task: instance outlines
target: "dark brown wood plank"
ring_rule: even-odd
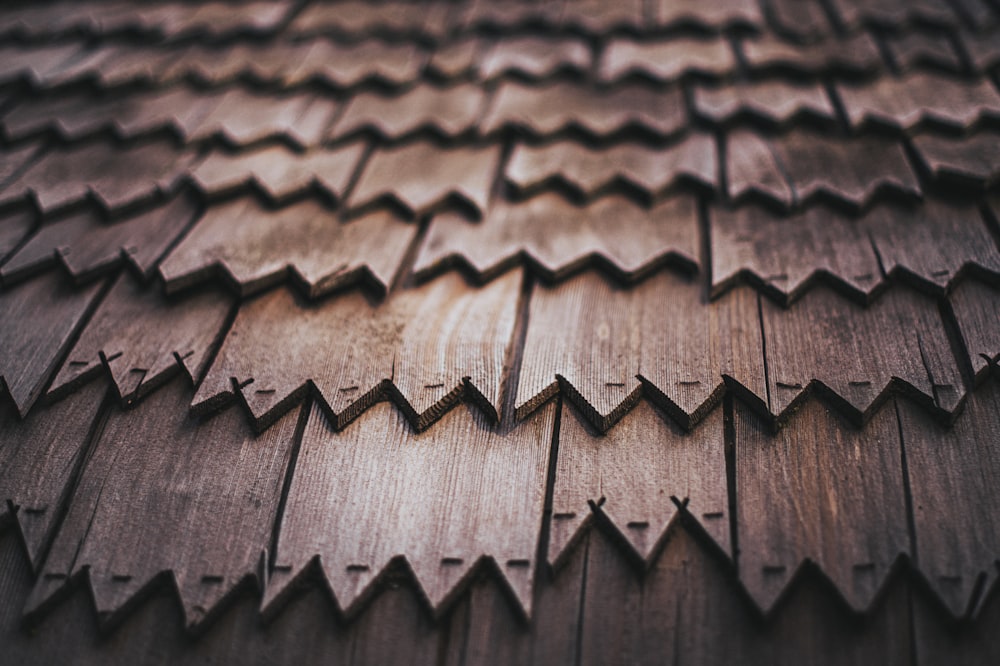
[[[381,398],[388,397],[397,403],[417,427],[425,428],[458,402],[463,395],[479,404],[495,421],[499,413],[500,385],[516,318],[522,280],[520,272],[512,272],[482,288],[473,288],[454,272],[418,287],[393,293],[385,303],[376,304],[356,290],[315,305],[302,305],[286,290],[277,290],[243,305],[217,357],[193,400],[196,411],[210,410],[240,394],[250,410],[258,427],[265,427],[304,397],[310,386],[315,387],[339,428]]]
[[[782,303],[788,303],[797,299],[818,281],[830,281],[862,301],[868,299],[883,280],[878,259],[862,224],[841,213],[825,207],[814,207],[792,216],[779,216],[759,206],[744,205],[733,209],[711,208],[710,221],[711,226],[712,292],[719,295],[744,279]]]
[[[666,149],[658,149],[634,143],[622,144],[608,148],[596,149],[572,142],[559,142],[546,146],[517,145],[507,165],[505,175],[506,181],[519,193],[528,194],[552,185],[570,189],[580,199],[591,199],[622,184],[637,191],[643,200],[655,200],[671,189],[687,186],[703,189],[714,189],[717,180],[716,149],[715,141],[708,134],[693,134],[681,143]]]
[[[404,146],[376,150],[364,166],[359,179],[348,200],[351,208],[357,210],[386,205],[418,218],[430,213],[457,206],[477,218],[485,213],[499,166],[500,146],[468,147],[443,149],[429,142],[415,142]]]
[[[86,466],[71,504],[28,603],[29,613],[44,613],[74,577],[86,574],[99,616],[108,623],[119,619],[135,596],[157,576],[167,572],[176,583],[183,604],[186,626],[193,627],[207,620],[245,579],[258,580],[263,553],[268,550],[297,422],[297,411],[288,415],[262,437],[253,436],[239,411],[233,408],[201,424],[187,415],[190,390],[184,381],[176,381],[143,401],[134,411],[112,411]]]
[[[729,377],[747,393],[762,398],[766,395],[756,295],[750,289],[736,290],[712,303],[703,303],[701,286],[662,272],[634,286],[622,288],[591,271],[554,287],[538,286],[532,296],[516,403],[519,414],[526,414],[561,390],[599,430],[607,430],[638,400],[642,391],[688,429],[720,401],[725,388],[724,377]]]
[[[794,84],[782,81],[767,80],[758,82],[725,85],[716,87],[698,86],[693,89],[693,102],[696,113],[716,124],[723,125],[748,119],[774,126],[800,121],[829,122],[834,120],[835,114],[831,101],[822,86],[818,84]]]
[[[196,158],[196,153],[181,151],[165,138],[123,149],[104,139],[68,148],[48,151],[0,191],[0,204],[30,198],[46,213],[78,203],[90,196],[106,209],[115,210],[153,198],[159,193],[170,190]]]
[[[866,31],[842,38],[832,38],[817,40],[813,43],[801,44],[772,35],[748,38],[741,42],[742,52],[751,71],[759,74],[776,72],[793,74],[798,77],[814,76],[833,73],[838,73],[856,76],[872,74],[884,68],[883,59],[874,38]]]
[[[233,306],[232,299],[215,289],[206,289],[171,302],[164,298],[158,285],[143,287],[131,276],[123,273],[118,277],[86,326],[50,387],[52,393],[63,392],[107,369],[121,399],[129,403],[165,383],[182,369],[194,385],[199,381],[205,370],[212,351]]]
[[[963,413],[949,430],[942,428],[919,409],[902,400],[898,401],[915,527],[916,563],[933,590],[939,595],[951,613],[959,617],[975,611],[982,599],[975,596],[991,589],[997,578],[1000,554],[1000,498],[996,490],[1000,484],[1000,454],[996,445],[1000,424],[1000,386],[995,379],[970,395]]]
[[[995,185],[1000,177],[1000,170],[995,157],[1000,147],[1000,134],[989,132],[981,132],[960,138],[927,134],[914,137],[913,142],[920,166],[924,172],[944,189],[956,186],[974,191],[989,188]]]
[[[28,413],[35,401],[41,394],[76,332],[96,303],[101,287],[100,282],[74,289],[59,273],[52,272],[0,292],[0,381],[22,416]]]
[[[29,233],[35,224],[35,215],[30,210],[21,209],[5,213],[0,220],[0,265],[2,265],[5,259]]]
[[[361,93],[350,98],[341,114],[329,132],[329,139],[336,140],[362,133],[373,134],[385,139],[397,140],[422,131],[426,131],[442,137],[454,139],[472,130],[487,97],[479,85],[459,84],[450,87],[440,88],[426,84],[421,84],[399,95],[388,96],[374,91]]]
[[[490,558],[525,613],[531,615],[534,580],[555,411],[553,406],[509,432],[489,428],[481,413],[463,406],[449,412],[432,429],[415,434],[400,413],[388,403],[379,403],[339,434],[334,432],[318,406],[313,409],[304,436],[281,525],[274,574],[266,589],[265,606],[281,597],[317,554],[340,609],[354,613],[391,559],[403,556],[415,575],[428,604],[438,612],[453,599],[469,575],[484,558]]]
[[[606,137],[630,128],[637,128],[660,138],[677,134],[685,125],[684,99],[678,87],[669,87],[663,90],[653,90],[649,87],[637,84],[618,85],[609,90],[598,90],[590,86],[565,82],[550,83],[544,86],[534,86],[504,81],[497,90],[480,124],[481,133],[491,135],[513,127],[535,136],[548,136],[562,131],[573,130],[595,137]]]
[[[722,409],[716,409],[690,433],[683,432],[677,425],[643,401],[603,436],[586,423],[573,407],[564,402],[560,423],[559,446],[553,490],[553,503],[548,558],[551,563],[562,563],[587,527],[606,518],[641,560],[649,567],[680,512],[678,504],[683,504],[725,552],[730,552],[730,531],[722,416]]]
[[[4,265],[0,275],[4,280],[15,280],[43,269],[57,262],[66,268],[76,281],[81,282],[127,263],[146,279],[150,278],[163,255],[194,219],[197,210],[194,201],[184,195],[178,195],[170,203],[112,222],[105,221],[100,212],[91,208],[78,211],[40,226],[28,241]]]
[[[949,297],[950,304],[954,313],[972,369],[978,382],[984,380],[991,365],[1000,360],[1000,291],[975,280],[968,280],[961,283]]]
[[[272,145],[236,153],[213,151],[191,171],[192,180],[209,197],[221,197],[246,189],[251,185],[273,201],[283,201],[315,190],[336,201],[342,197],[355,171],[365,147],[360,142],[348,144],[334,150],[318,149],[302,153],[293,151],[283,145]]]
[[[85,453],[91,429],[97,418],[106,387],[103,382],[96,382],[74,395],[54,404],[36,409],[22,421],[10,406],[0,407],[0,503],[0,522],[15,521],[22,536],[32,567],[40,568],[43,553],[67,499],[71,481],[79,469]]]
[[[761,303],[768,370],[770,412],[780,417],[787,413],[815,387],[831,398],[844,414],[856,422],[867,420],[882,401],[893,391],[904,391],[929,409],[950,414],[958,407],[965,393],[958,362],[954,357],[935,301],[898,284],[888,290],[870,305],[863,307],[826,288],[813,289],[786,310],[768,301]]]
[[[769,434],[767,426],[738,400],[735,404],[736,503],[740,578],[758,606],[766,612],[774,607],[807,558],[821,568],[853,610],[868,610],[898,556],[909,553],[910,545],[904,490],[901,447],[895,411],[890,405],[878,411],[862,431],[852,428],[817,400],[808,400],[776,435]]]
[[[672,265],[687,273],[696,267],[699,247],[697,209],[694,199],[684,196],[666,200],[649,210],[617,196],[601,199],[583,207],[573,205],[557,194],[545,193],[521,203],[494,203],[481,223],[473,224],[458,214],[444,214],[434,218],[416,261],[414,272],[422,278],[441,272],[454,265],[469,269],[479,280],[488,280],[514,266],[525,263],[549,280],[562,279],[590,265],[598,265],[629,281],[641,278],[663,265]]]
[[[884,77],[873,83],[857,86],[839,86],[837,91],[842,100],[849,120],[856,130],[869,125],[880,125],[902,130],[908,130],[927,123],[948,126],[958,130],[966,130],[982,119],[1000,117],[1000,94],[988,81],[968,82],[944,75],[921,72],[911,74],[902,78]]]
[[[310,297],[318,297],[335,289],[363,282],[384,293],[391,283],[416,232],[416,226],[405,222],[382,210],[349,222],[340,221],[336,213],[312,199],[288,205],[276,210],[264,206],[252,195],[226,203],[209,207],[191,231],[161,264],[160,270],[169,291],[176,291],[221,274],[243,295],[253,294],[293,276]]]

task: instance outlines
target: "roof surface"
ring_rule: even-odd
[[[993,0],[642,0],[131,3],[65,0],[0,5],[0,646],[12,663],[298,662],[321,659],[357,663],[1000,663],[1000,6]]]

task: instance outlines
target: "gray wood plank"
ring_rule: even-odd
[[[107,369],[122,402],[132,402],[165,383],[180,371],[184,371],[193,385],[200,380],[233,306],[232,299],[215,289],[206,289],[171,302],[164,298],[158,285],[143,287],[131,276],[123,273],[118,277],[86,326],[49,389],[50,393],[63,393]]]
[[[786,310],[768,301],[761,303],[768,374],[768,391],[771,412],[780,418],[787,413],[812,390],[817,389],[832,398],[844,414],[856,422],[864,422],[891,392],[903,391],[940,415],[952,414],[961,402],[965,392],[958,363],[954,357],[938,309],[933,301],[901,285],[888,290],[871,305],[862,307],[825,288],[813,289]]]
[[[563,402],[553,494],[553,503],[548,558],[555,565],[564,561],[584,532],[596,520],[607,519],[644,564],[649,567],[672,528],[683,504],[725,552],[730,552],[730,532],[722,416],[722,408],[716,409],[690,433],[685,433],[674,423],[643,401],[603,436],[587,424],[568,403]]]
[[[416,232],[416,226],[405,222],[383,210],[346,223],[319,202],[311,199],[291,204],[276,210],[266,207],[252,195],[209,207],[191,231],[160,265],[160,272],[170,293],[222,274],[244,296],[258,292],[293,277],[310,297],[316,297],[363,281],[384,293],[391,283]]]
[[[312,408],[281,523],[274,574],[267,587],[264,606],[277,602],[317,554],[339,607],[349,614],[355,611],[390,560],[402,556],[415,574],[427,602],[438,612],[452,600],[477,564],[489,557],[527,616],[531,615],[535,570],[555,412],[554,406],[508,432],[490,428],[480,412],[463,406],[448,413],[432,428],[417,435],[392,404],[379,403],[341,433],[334,433],[319,407]]]
[[[416,260],[413,272],[422,279],[457,265],[468,270],[480,280],[489,280],[514,266],[526,264],[548,280],[560,280],[590,265],[602,266],[626,281],[638,280],[664,264],[688,273],[696,267],[699,247],[696,201],[686,196],[671,198],[648,210],[619,196],[603,198],[582,208],[553,193],[543,193],[522,203],[494,203],[480,223],[474,225],[458,214],[445,214],[434,217]]]
[[[36,409],[22,421],[10,406],[0,407],[0,503],[0,522],[15,521],[25,544],[31,565],[36,569],[41,566],[43,553],[68,499],[71,481],[78,472],[85,455],[91,430],[97,418],[106,387],[103,382],[95,382],[90,386],[60,402]]]
[[[773,608],[806,559],[818,565],[854,611],[868,610],[897,557],[910,551],[898,423],[891,405],[879,410],[863,430],[855,430],[815,399],[809,400],[791,417],[787,425],[775,435],[738,400],[735,404],[736,511],[739,546],[739,577],[754,600],[765,613]]]
[[[196,411],[208,411],[234,398],[238,390],[259,427],[265,427],[303,398],[311,386],[317,390],[338,428],[343,426],[382,397],[392,398],[418,428],[426,428],[464,396],[476,402],[494,421],[498,418],[501,380],[514,327],[522,279],[516,270],[480,289],[472,288],[455,272],[415,288],[392,293],[385,303],[376,304],[356,290],[309,307],[297,302],[287,290],[277,290],[243,305],[213,364],[193,400]]]
[[[98,282],[75,290],[59,273],[51,272],[27,282],[0,292],[0,381],[15,404],[20,415],[25,416],[42,392],[77,331],[96,304],[102,285]]]
[[[915,527],[916,563],[931,587],[956,617],[975,612],[982,599],[974,596],[990,589],[997,580],[1000,554],[1000,498],[996,490],[1000,481],[1000,453],[996,448],[997,434],[1000,430],[1000,386],[993,380],[970,395],[963,413],[949,430],[942,428],[919,409],[903,400],[898,401]]]
[[[745,393],[763,398],[766,394],[756,295],[749,289],[737,290],[711,303],[702,303],[701,286],[662,272],[632,287],[622,288],[589,271],[555,287],[537,286],[532,296],[516,403],[519,414],[525,415],[561,390],[599,430],[608,430],[644,393],[689,429],[721,399],[727,376]]]
[[[22,209],[6,212],[0,220],[0,267],[8,256],[28,234],[35,225],[35,216],[30,210]]]
[[[73,578],[86,575],[100,619],[112,623],[127,611],[130,603],[156,576],[166,573],[175,581],[183,605],[186,625],[193,628],[210,619],[239,583],[258,579],[263,553],[268,550],[297,422],[297,411],[288,415],[262,437],[252,436],[240,412],[234,408],[200,424],[189,416],[187,406],[191,392],[184,381],[176,381],[143,401],[135,410],[112,412],[86,465],[71,504],[28,602],[28,613],[41,614],[55,602]]]

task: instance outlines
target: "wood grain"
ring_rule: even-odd
[[[472,288],[454,272],[418,287],[393,293],[385,304],[372,303],[362,292],[352,291],[316,305],[301,304],[286,290],[277,290],[243,306],[194,400],[195,410],[208,411],[235,397],[234,380],[258,427],[266,427],[315,387],[338,428],[343,426],[384,396],[394,400],[418,428],[426,428],[465,394],[496,420],[499,413],[500,384],[515,321],[522,279],[519,272],[513,272],[479,289]]]
[[[167,382],[182,369],[194,385],[200,380],[233,306],[232,299],[215,289],[206,289],[173,301],[165,299],[157,285],[143,287],[131,276],[123,273],[118,277],[86,326],[50,387],[50,393],[63,393],[107,369],[122,402],[132,402]]]
[[[948,298],[957,322],[967,355],[977,382],[982,382],[986,377],[990,367],[1000,360],[1000,317],[998,317],[998,302],[1000,295],[996,289],[975,280],[968,280],[961,283]]]
[[[561,280],[589,266],[600,266],[625,281],[638,280],[662,266],[672,266],[683,272],[692,272],[697,265],[699,240],[696,202],[685,196],[668,199],[649,210],[618,196],[601,199],[583,207],[576,206],[555,193],[544,193],[521,203],[494,203],[481,223],[473,224],[458,214],[445,214],[434,217],[416,260],[414,271],[419,278],[426,278],[456,266],[465,268],[480,280],[489,280],[517,265],[526,264],[547,280]]]
[[[679,513],[681,505],[696,518],[724,551],[730,551],[730,534],[723,435],[722,410],[717,408],[689,434],[645,402],[641,403],[605,434],[596,433],[568,403],[563,403],[559,437],[559,446],[553,490],[553,503],[548,558],[551,563],[561,564],[587,528],[596,521],[608,520],[647,568],[651,565]]]
[[[919,409],[902,400],[898,401],[915,527],[916,563],[931,587],[956,617],[974,613],[983,601],[982,595],[992,589],[997,579],[997,563],[1000,559],[1000,499],[996,491],[1000,473],[1000,455],[996,447],[996,437],[1000,429],[1000,389],[995,379],[970,395],[965,409],[952,428],[944,429]]]
[[[954,413],[965,393],[958,364],[953,353],[935,302],[901,285],[890,289],[868,307],[862,307],[825,288],[815,288],[786,310],[767,301],[761,303],[769,382],[768,391],[771,412],[780,418],[791,411],[810,390],[817,389],[829,396],[843,413],[857,423],[866,421],[891,392],[902,391],[943,417]]]
[[[12,519],[18,526],[32,567],[36,570],[41,566],[45,549],[58,523],[58,518],[68,502],[71,481],[78,472],[86,453],[90,431],[99,415],[99,408],[106,389],[104,382],[95,382],[85,389],[62,401],[35,410],[23,421],[9,405],[0,409],[0,503],[0,524]]]
[[[98,282],[75,290],[65,278],[55,272],[50,272],[31,281],[0,291],[0,380],[22,417],[27,414],[45,386],[72,341],[73,337],[96,303],[102,286]]]
[[[870,608],[897,557],[910,552],[899,427],[891,405],[878,411],[863,430],[855,430],[815,399],[805,403],[776,435],[769,434],[765,425],[738,400],[735,405],[736,502],[740,579],[764,613],[773,608],[806,559],[816,564],[832,582],[851,608],[859,612]]]
[[[560,391],[601,431],[605,431],[636,403],[643,391],[687,429],[695,425],[722,397],[727,376],[742,387],[743,393],[765,396],[762,350],[755,295],[749,290],[739,290],[711,303],[702,303],[701,286],[661,272],[637,285],[624,289],[589,271],[555,287],[538,286],[532,295],[517,397],[518,414],[526,414]]]
[[[500,432],[488,426],[481,413],[462,406],[448,413],[430,430],[417,435],[392,404],[379,403],[340,434],[333,432],[319,407],[314,407],[306,428],[281,527],[274,575],[267,588],[265,606],[279,597],[317,554],[339,607],[350,615],[392,558],[404,556],[430,606],[438,612],[452,600],[467,577],[483,558],[489,558],[527,615],[531,615],[537,541],[540,533],[555,410],[551,407],[510,432]]]
[[[184,608],[186,626],[193,627],[210,618],[240,582],[257,579],[262,555],[269,546],[297,421],[297,412],[289,414],[264,436],[253,437],[238,410],[229,410],[202,424],[189,417],[186,407],[191,395],[185,381],[175,381],[130,411],[113,410],[86,465],[71,504],[28,602],[28,612],[39,613],[54,601],[72,578],[86,573],[99,617],[112,623],[128,610],[130,602],[157,576],[166,573],[175,580]]]

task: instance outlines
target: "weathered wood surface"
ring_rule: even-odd
[[[427,427],[464,395],[475,401],[494,418],[498,417],[501,381],[514,328],[522,281],[520,271],[514,271],[477,290],[453,272],[418,287],[394,292],[384,303],[375,303],[356,290],[313,305],[300,304],[288,290],[276,290],[242,306],[233,325],[194,400],[195,410],[206,411],[241,394],[258,427],[265,427],[306,395],[310,387],[314,387],[340,428],[383,396],[396,402],[418,428]]]
[[[742,392],[763,399],[766,394],[756,294],[749,290],[736,290],[715,302],[703,303],[701,285],[662,272],[632,287],[621,287],[590,271],[554,287],[536,286],[532,295],[516,402],[519,415],[526,414],[560,391],[600,430],[607,430],[645,393],[688,429],[694,425],[720,400],[725,388],[724,378],[729,376]]]
[[[1000,359],[1000,291],[975,280],[967,280],[960,284],[948,298],[959,329],[967,355],[977,382],[981,381],[985,378],[990,367]]]
[[[232,299],[217,290],[207,289],[171,301],[163,297],[158,284],[144,287],[128,274],[123,273],[118,277],[83,330],[49,388],[50,393],[63,393],[107,370],[122,401],[131,402],[167,382],[180,371],[184,371],[193,385],[200,380],[233,306]]]
[[[316,297],[339,288],[365,282],[384,293],[392,281],[416,232],[416,227],[382,210],[346,223],[333,211],[313,199],[290,204],[276,210],[266,207],[253,196],[246,196],[227,203],[209,207],[191,231],[161,264],[160,269],[168,291],[177,291],[219,275],[227,279],[241,295],[254,294],[292,277],[301,285],[310,297]]]
[[[44,390],[46,384],[70,345],[74,336],[95,305],[101,289],[100,282],[77,288],[67,284],[68,280],[55,271],[4,290],[0,293],[0,382],[15,404],[20,415],[24,417]]]
[[[766,425],[737,400],[734,413],[736,514],[740,580],[763,612],[772,610],[807,559],[819,567],[854,611],[869,610],[898,556],[910,553],[901,443],[895,411],[890,404],[877,412],[863,430],[855,430],[815,399],[805,402],[776,435],[769,433]]]
[[[27,604],[28,612],[41,613],[64,592],[72,579],[83,576],[89,584],[99,618],[107,624],[121,619],[135,599],[158,575],[167,575],[175,582],[183,605],[186,626],[196,626],[218,612],[218,605],[247,579],[259,581],[263,554],[270,548],[272,530],[279,508],[286,470],[290,460],[298,413],[289,413],[262,437],[253,436],[238,409],[231,409],[203,423],[189,417],[186,407],[191,395],[186,382],[179,380],[148,397],[134,411],[113,410],[99,435],[93,453],[87,460],[70,505]]]
[[[1000,497],[996,490],[1000,481],[1000,450],[997,445],[1000,434],[1000,386],[993,378],[989,383],[971,394],[963,413],[952,428],[944,429],[916,407],[904,400],[899,401],[901,436],[905,450],[915,532],[915,563],[931,587],[944,602],[951,613],[958,617],[977,611],[984,598],[995,586],[1000,558]]]
[[[119,220],[108,221],[94,208],[81,210],[41,225],[30,238],[0,269],[0,278],[6,281],[15,280],[45,269],[58,262],[78,282],[86,281],[96,275],[109,272],[125,264],[147,279],[151,277],[159,261],[175,241],[195,219],[196,207],[191,199],[181,193],[168,203]]]
[[[838,406],[855,422],[866,421],[892,391],[904,391],[928,408],[949,415],[958,407],[965,393],[960,371],[952,352],[943,322],[934,301],[901,285],[892,287],[867,307],[860,306],[825,288],[814,289],[786,310],[768,301],[761,304],[768,373],[768,398],[771,412],[780,418],[791,411],[812,390],[819,390],[833,398]]]
[[[414,574],[427,603],[437,612],[454,599],[461,585],[483,559],[488,557],[527,615],[531,615],[538,540],[541,532],[555,411],[553,406],[510,431],[497,431],[488,424],[479,411],[462,405],[448,413],[432,429],[417,435],[393,405],[381,402],[340,433],[335,433],[317,405],[310,414],[282,518],[273,575],[267,586],[265,605],[280,599],[316,555],[339,608],[352,615],[392,558],[402,557]]]
[[[458,214],[445,214],[434,217],[416,260],[414,271],[421,279],[455,266],[469,269],[479,280],[488,280],[517,265],[526,264],[535,272],[550,280],[558,280],[593,265],[605,268],[628,282],[637,280],[666,264],[688,273],[696,267],[699,243],[696,201],[686,195],[669,199],[648,210],[617,196],[609,197],[582,208],[573,204],[557,194],[547,192],[522,203],[497,203],[492,206],[483,221],[473,224]]]
[[[0,503],[0,523],[16,522],[32,567],[37,570],[41,566],[46,548],[71,497],[71,486],[87,453],[91,431],[95,424],[106,388],[105,382],[96,382],[70,397],[52,405],[38,408],[22,421],[10,405],[0,408]]]
[[[682,509],[698,520],[724,552],[731,550],[722,408],[716,409],[689,434],[644,400],[605,434],[597,432],[566,401],[562,404],[549,536],[548,560],[558,565],[566,560],[577,542],[595,522],[609,521],[646,567],[653,562]]]

